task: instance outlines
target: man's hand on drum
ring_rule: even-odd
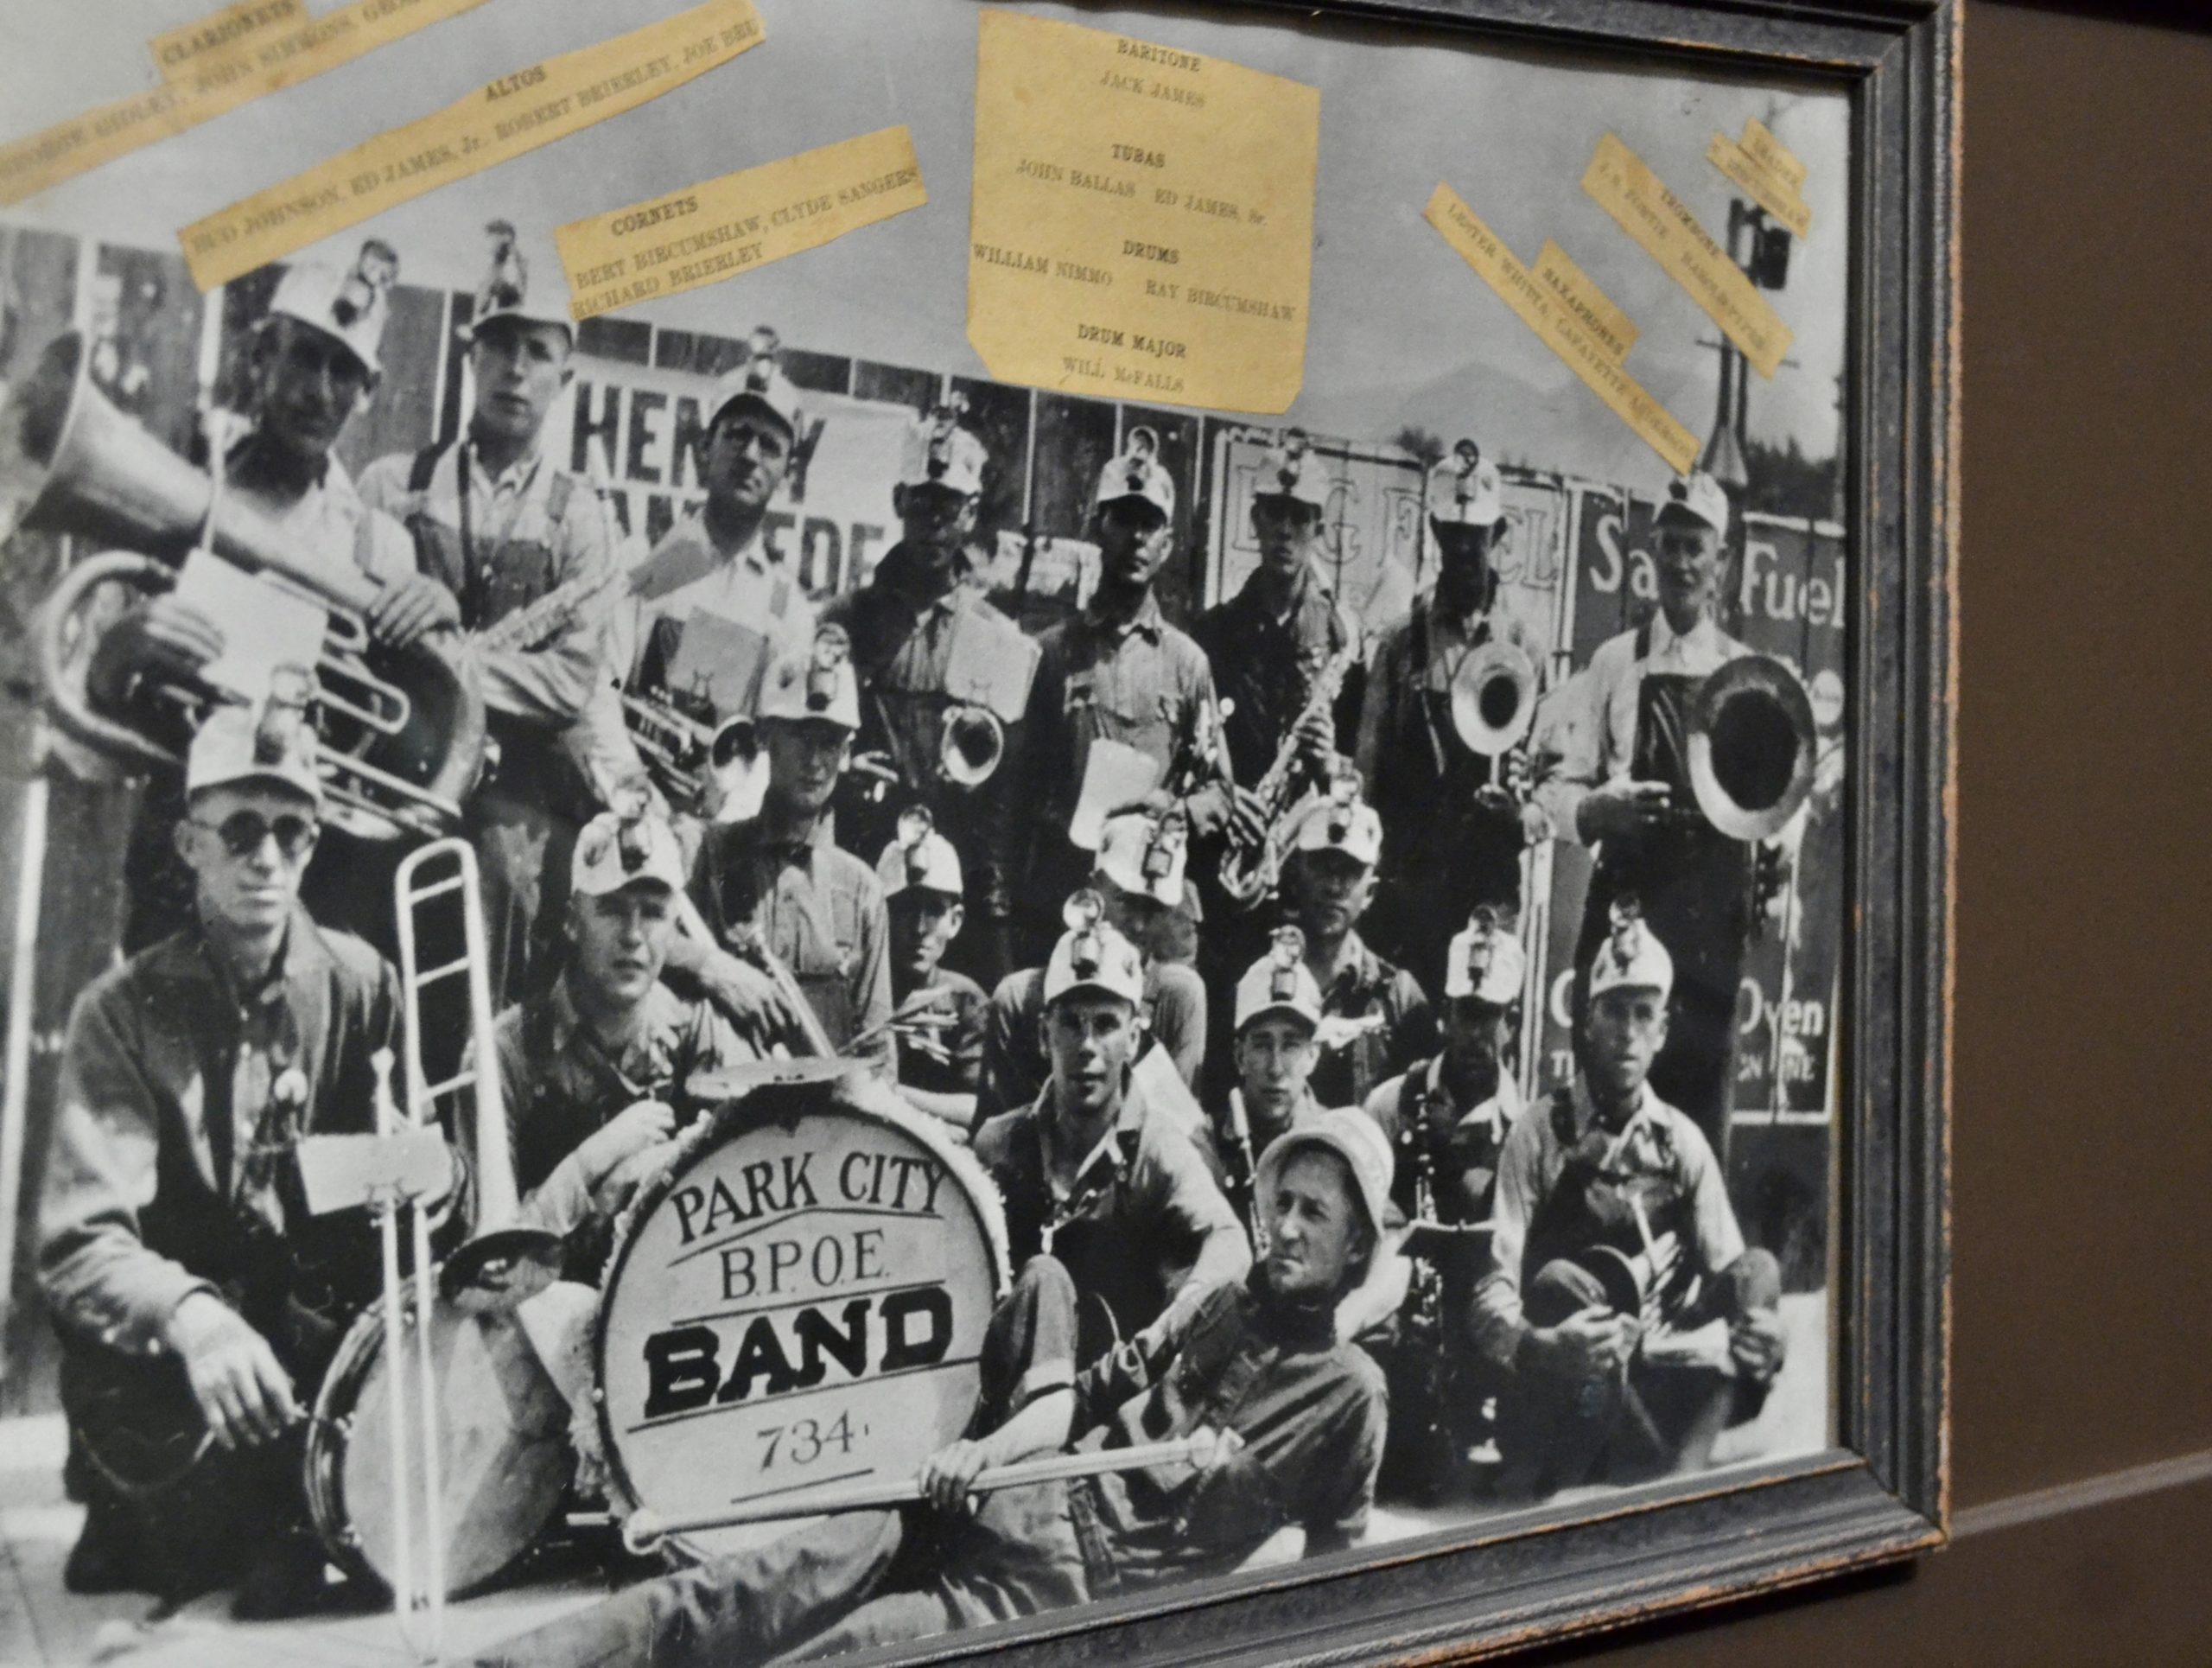
[[[196,1290],[185,1296],[172,1313],[166,1327],[168,1340],[184,1363],[190,1388],[216,1442],[232,1450],[275,1439],[302,1416],[289,1377],[263,1336],[219,1297],[207,1290]]]
[[[745,1039],[764,1052],[778,1044],[798,1046],[805,1035],[806,1022],[775,981],[760,969],[727,952],[715,951],[705,958],[696,975],[709,999],[715,1003]]]
[[[403,649],[435,631],[458,628],[461,618],[459,604],[452,592],[432,576],[418,573],[385,586],[370,605],[367,620],[371,632],[378,640]]]
[[[144,676],[202,691],[200,673],[223,654],[226,641],[219,627],[203,612],[169,593],[148,597],[119,614],[100,637],[87,672],[87,691],[96,703],[112,704],[124,698],[132,678]]]
[[[925,1495],[938,1510],[957,1516],[971,1515],[978,1502],[971,1490],[976,1480],[991,1461],[991,1449],[986,1440],[959,1439],[931,1455],[923,1465],[918,1481]]]
[[[680,1143],[673,1139],[655,1143],[622,1160],[592,1185],[593,1206],[606,1218],[616,1217],[627,1209],[639,1187],[671,1162]]]
[[[579,1148],[579,1159],[588,1187],[595,1189],[627,1160],[666,1140],[675,1132],[674,1108],[657,1099],[643,1099],[630,1105],[583,1142]]]

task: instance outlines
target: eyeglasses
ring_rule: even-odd
[[[218,834],[231,856],[240,859],[257,852],[272,834],[281,855],[288,860],[297,859],[312,847],[319,835],[320,824],[315,818],[291,813],[282,813],[271,821],[251,811],[238,811],[215,824],[196,818],[188,818],[194,825]]]

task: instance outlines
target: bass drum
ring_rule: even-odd
[[[468,1315],[441,1299],[429,1322],[439,1405],[442,1532],[448,1595],[458,1598],[493,1581],[536,1543],[550,1524],[575,1472],[569,1403],[546,1371],[521,1323],[511,1314]],[[345,1338],[318,1397],[306,1442],[306,1486],[313,1522],[332,1559],[351,1573],[392,1588],[397,1503],[391,1497],[391,1404],[395,1388],[385,1347],[385,1315],[380,1302],[363,1311]],[[409,1480],[410,1498],[421,1499],[419,1395],[410,1383],[404,1408],[417,1468]],[[405,1324],[416,1325],[410,1302]]]
[[[811,1061],[728,1083],[724,1102],[690,1130],[668,1169],[641,1189],[619,1226],[593,1339],[598,1428],[611,1507],[624,1517],[643,1506],[671,1520],[830,1485],[910,1476],[934,1449],[963,1434],[979,1396],[981,1350],[992,1309],[1007,1285],[1007,1239],[997,1190],[976,1162],[866,1071],[842,1061]],[[670,1556],[683,1562],[737,1551],[790,1531],[795,1518],[670,1537]]]

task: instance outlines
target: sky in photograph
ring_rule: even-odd
[[[1446,245],[1421,214],[1439,181],[1450,184],[1526,263],[1553,237],[1642,330],[1626,368],[1700,439],[1713,426],[1719,332],[1700,308],[1579,186],[1599,137],[1612,130],[1720,236],[1734,188],[1703,156],[1711,136],[1759,116],[1806,162],[1813,226],[1774,304],[1797,336],[1787,365],[1751,390],[1752,436],[1825,457],[1834,450],[1847,283],[1848,104],[1838,91],[1688,74],[1679,61],[1625,68],[1623,60],[1218,9],[1038,5],[1025,9],[1232,60],[1319,86],[1322,124],[1311,320],[1303,391],[1287,418],[1329,435],[1383,442],[1410,423],[1526,463],[1632,483],[1656,483],[1664,466]],[[473,290],[485,264],[486,219],[513,219],[537,274],[553,273],[552,226],[895,123],[912,129],[929,205],[756,272],[632,310],[662,324],[738,335],[763,322],[809,348],[973,375],[983,371],[964,334],[976,12],[975,0],[756,0],[768,34],[764,45],[642,107],[375,218],[309,250],[346,261],[371,232],[397,245],[407,282]],[[491,0],[471,11],[16,206],[0,218],[147,246],[174,247],[175,229],[529,63],[686,9],[678,0]],[[149,60],[129,46],[208,10],[199,0],[11,0],[0,12],[0,139],[17,137],[152,83]]]

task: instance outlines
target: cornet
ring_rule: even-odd
[[[327,793],[349,831],[374,838],[442,832],[456,822],[482,765],[486,715],[480,686],[461,667],[458,641],[435,634],[400,651],[371,642],[365,621],[379,588],[350,564],[322,563],[298,549],[283,530],[124,417],[88,380],[82,337],[67,334],[49,343],[17,402],[0,408],[0,543],[20,524],[119,547],[76,563],[42,604],[33,631],[35,661],[55,725],[77,742],[133,768],[181,771],[181,735],[138,729],[95,710],[85,692],[86,606],[101,588],[118,583],[147,594],[169,588],[184,555],[198,547],[308,597],[328,611],[330,627],[315,673],[315,711]],[[156,691],[182,721],[168,729],[188,733],[206,700],[202,691],[178,686]]]

